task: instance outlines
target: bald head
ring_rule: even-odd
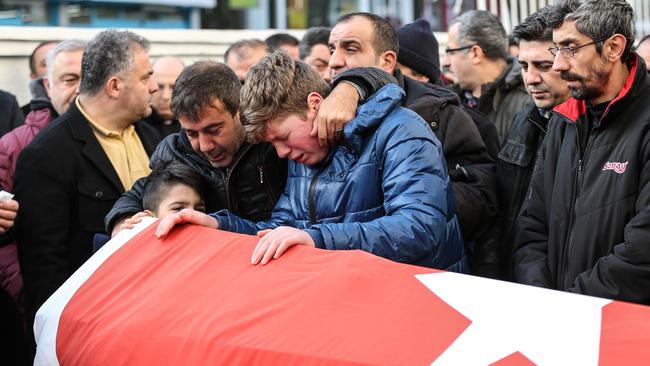
[[[158,86],[158,93],[154,93],[152,100],[153,108],[164,120],[170,120],[174,118],[174,116],[171,110],[171,100],[173,87],[176,80],[184,68],[184,63],[178,58],[170,56],[166,56],[157,59],[153,65],[153,73],[152,77]]]

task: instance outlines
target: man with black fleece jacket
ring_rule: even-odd
[[[577,293],[646,304],[650,304],[650,224],[650,106],[647,96],[650,91],[650,82],[644,61],[630,50],[634,40],[634,14],[629,4],[623,0],[591,0],[580,4],[556,4],[556,13],[552,19],[555,61],[553,66],[567,82],[572,98],[555,108],[555,114],[550,121],[540,169],[535,172],[528,204],[518,221],[520,228],[514,260],[514,273],[516,282]]]

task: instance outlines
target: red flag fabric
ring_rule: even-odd
[[[543,364],[543,356],[515,341],[500,354],[481,353],[480,348],[488,346],[490,342],[480,340],[471,348],[472,334],[482,336],[480,325],[499,315],[481,298],[456,298],[472,291],[473,286],[510,290],[511,284],[396,263],[359,251],[330,251],[304,247],[293,247],[283,257],[264,266],[250,264],[250,257],[258,238],[188,225],[177,228],[164,241],[153,237],[155,223],[137,233],[133,232],[102,249],[50,298],[39,311],[35,328],[38,346],[36,364],[87,365],[131,365],[272,364],[402,365],[449,364],[475,351],[485,362],[473,360],[474,364]],[[619,303],[612,309],[612,301],[561,293],[578,306],[591,307],[599,315],[604,306],[608,311],[602,337],[612,342],[613,347],[608,348],[600,342],[600,318],[595,320],[595,346],[585,345],[585,353],[593,349],[593,360],[615,361],[604,353],[615,355],[632,347],[639,350],[634,357],[648,357],[641,344],[650,341],[649,332],[624,337],[627,331],[650,328],[650,311],[648,307]],[[558,292],[515,285],[512,299],[527,289],[544,294]],[[474,301],[474,307],[487,309],[484,314],[465,310],[466,301]],[[634,308],[633,319],[612,315],[625,311]],[[545,317],[531,311],[530,317]],[[459,353],[453,345],[463,344]],[[631,356],[625,364],[635,364]],[[552,348],[539,353],[553,353]],[[500,338],[495,328],[494,339]]]

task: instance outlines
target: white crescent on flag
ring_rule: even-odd
[[[396,263],[359,251],[332,251],[294,246],[283,257],[264,266],[250,266],[250,256],[258,238],[188,225],[177,228],[164,240],[155,239],[153,220],[147,220],[133,230],[123,231],[86,262],[38,311],[34,327],[37,343],[36,365],[164,365],[223,364],[452,365],[650,365],[650,307],[555,291]]]

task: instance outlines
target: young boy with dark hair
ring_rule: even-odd
[[[203,178],[199,175],[190,167],[178,162],[171,162],[162,165],[151,173],[148,178],[144,189],[143,198],[143,207],[148,214],[155,217],[162,218],[171,213],[177,212],[185,208],[190,208],[198,211],[205,212],[205,202],[203,198],[207,189],[207,184]]]
[[[130,229],[144,217],[148,216],[162,218],[186,208],[192,209],[201,212],[205,212],[206,207],[204,198],[208,189],[208,185],[204,178],[197,173],[192,167],[176,161],[172,161],[158,166],[148,176],[145,184],[142,198],[144,211],[138,213],[121,223],[121,229]],[[111,238],[107,235],[95,235],[92,248],[96,251],[104,245]]]

